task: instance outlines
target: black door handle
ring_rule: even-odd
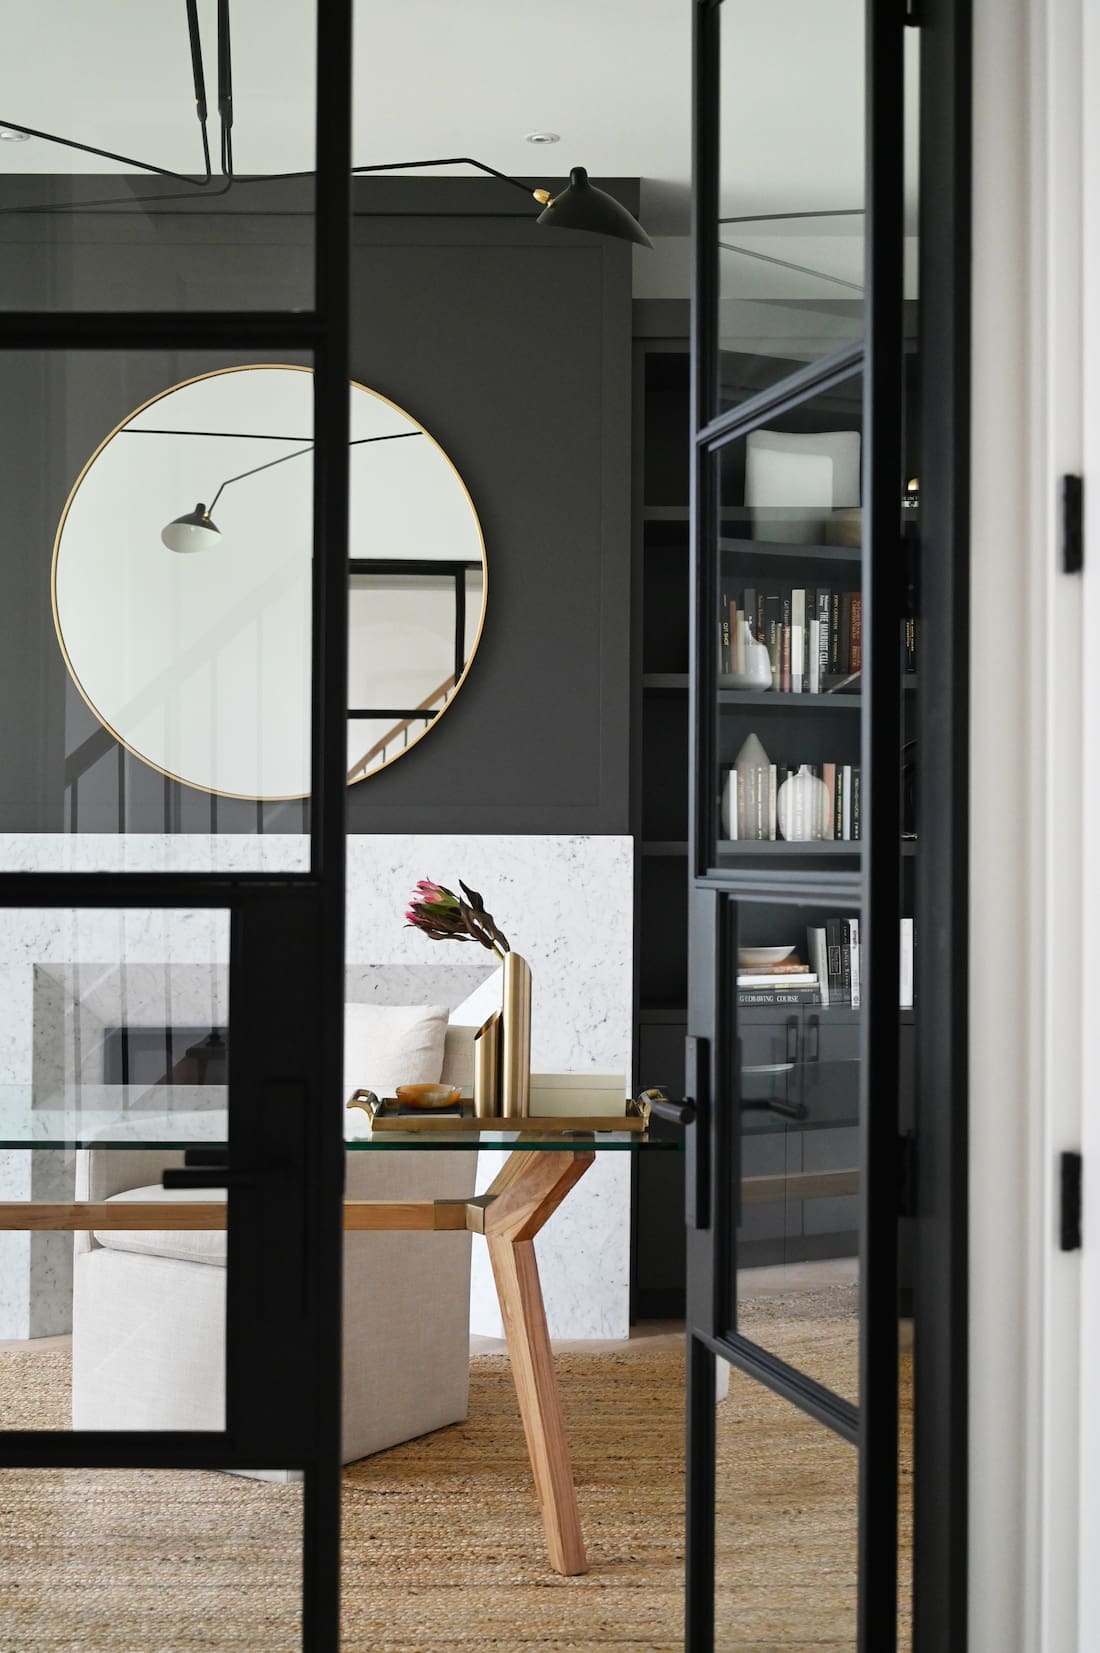
[[[670,1098],[661,1087],[653,1087],[641,1093],[636,1104],[643,1117],[654,1116],[684,1128],[685,1190],[685,1221],[690,1229],[707,1229],[710,1223],[710,1195],[709,1096],[709,1059],[706,1041],[690,1034],[685,1041],[685,1064],[686,1084],[695,1088],[695,1098]]]
[[[648,1111],[669,1123],[686,1126],[695,1122],[696,1112],[694,1101],[687,1099],[673,1099],[668,1097],[662,1087],[652,1087],[640,1093],[635,1104],[643,1115]]]

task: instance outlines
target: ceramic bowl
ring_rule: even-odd
[[[440,1084],[421,1083],[396,1087],[396,1098],[402,1105],[427,1110],[451,1107],[461,1099],[461,1089]]]
[[[795,944],[783,946],[740,948],[739,953],[739,965],[743,968],[755,968],[779,964],[790,958],[795,951]]]

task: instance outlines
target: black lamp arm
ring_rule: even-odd
[[[306,446],[229,478],[222,482],[206,510],[206,516],[210,517],[221,494],[229,485],[281,464],[312,451],[315,444],[311,443]],[[423,433],[417,430],[352,440],[348,445],[353,446],[419,436]]]
[[[471,166],[490,176],[507,183],[520,190],[529,198],[541,199],[548,192],[542,191],[532,191],[529,186],[489,165],[469,156],[456,156],[434,159],[405,161],[352,167],[352,175],[389,171],[408,170],[431,167],[463,164]]]

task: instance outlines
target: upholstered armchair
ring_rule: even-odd
[[[75,1429],[219,1429],[223,1427],[226,1233],[179,1231],[77,1233],[74,1262],[72,1412]],[[349,1462],[465,1418],[468,1395],[470,1236],[459,1233],[350,1233],[345,1236],[343,1410],[343,1460]],[[349,1197],[394,1200],[471,1197],[474,1191],[477,1155],[472,1152],[348,1152],[347,1189]],[[77,1166],[77,1199],[211,1199],[210,1191],[165,1193],[159,1183],[164,1168],[182,1163],[182,1154],[153,1149],[109,1150],[82,1149]],[[441,1077],[452,1085],[472,1086],[473,1028],[447,1027]]]

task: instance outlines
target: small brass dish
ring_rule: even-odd
[[[404,1106],[427,1110],[451,1108],[461,1100],[461,1089],[440,1084],[421,1083],[396,1087],[396,1098],[398,1103]]]

